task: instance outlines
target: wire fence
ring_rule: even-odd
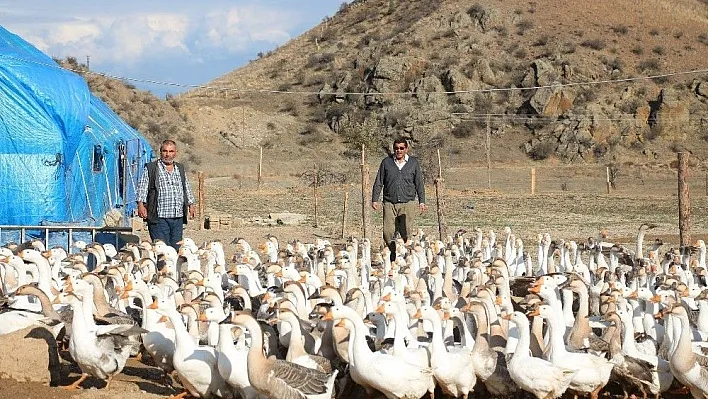
[[[524,231],[528,240],[541,230],[562,236],[587,237],[606,227],[611,227],[615,233],[631,237],[641,223],[652,222],[658,225],[655,233],[678,234],[678,171],[667,164],[647,165],[555,165],[530,163],[525,165],[488,167],[480,164],[471,164],[443,167],[445,216],[449,234],[454,233],[458,228],[487,227],[499,230],[508,225]],[[327,228],[336,234],[362,236],[363,212],[371,212],[371,226],[368,236],[378,240],[381,232],[381,214],[370,210],[370,187],[362,187],[360,165],[356,162],[320,171],[311,162],[305,170],[293,167],[286,171],[282,164],[266,163],[259,166],[258,162],[246,161],[239,175],[206,178],[205,212],[223,212],[247,224],[255,219],[265,219],[270,213],[289,212],[304,215],[303,225]],[[708,175],[704,170],[690,167],[686,181],[690,189],[694,231],[700,235],[708,231],[708,200]],[[438,231],[436,188],[433,184],[426,184],[428,211],[417,220],[431,235]],[[373,182],[379,163],[368,165],[369,181]],[[331,180],[322,177],[322,172],[342,174]],[[320,176],[316,191],[312,176]],[[262,171],[259,184],[258,170]]]

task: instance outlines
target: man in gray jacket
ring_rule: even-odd
[[[414,219],[418,212],[424,212],[426,208],[425,203],[425,192],[421,168],[417,158],[408,155],[408,144],[406,140],[399,137],[394,140],[393,147],[393,154],[383,159],[380,165],[372,190],[372,209],[379,210],[379,198],[383,188],[383,235],[384,241],[391,251],[391,261],[395,261],[396,253],[396,246],[394,238],[395,232],[399,232],[403,240],[407,242],[409,234],[414,230]]]

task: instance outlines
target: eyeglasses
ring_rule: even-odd
[[[403,151],[406,150],[407,147],[403,146],[396,146],[395,145],[394,150],[399,150]]]

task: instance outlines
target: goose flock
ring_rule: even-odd
[[[399,239],[393,255],[387,246],[374,251],[369,240],[352,238],[338,245],[319,238],[308,244],[297,240],[281,245],[276,237],[267,235],[257,247],[240,238],[233,241],[236,251],[228,257],[220,240],[198,244],[186,237],[177,250],[161,241],[130,243],[119,249],[110,244],[77,242],[70,248],[49,248],[40,240],[0,247],[0,335],[35,326],[47,328],[82,371],[80,379],[62,388],[77,389],[88,378],[105,380],[108,387],[132,356],[163,371],[162,383],[173,390],[175,398],[194,397],[299,399],[372,397],[401,398],[535,397],[545,399],[569,395],[597,398],[602,395],[656,397],[675,394],[708,399],[708,293],[705,243],[700,239],[693,246],[671,247],[657,239],[645,246],[644,237],[653,225],[640,226],[635,245],[612,244],[604,233],[581,242],[552,239],[548,233],[538,234],[536,257],[530,255],[521,239],[507,226],[502,233],[462,230],[444,240],[431,239],[421,229],[407,243]]]

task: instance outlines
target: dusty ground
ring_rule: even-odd
[[[535,237],[538,232],[550,232],[554,238],[583,240],[596,235],[602,229],[608,229],[609,239],[632,245],[638,226],[645,221],[658,225],[647,236],[647,240],[661,238],[669,245],[678,244],[678,218],[675,171],[664,165],[624,167],[611,194],[606,194],[604,167],[589,166],[572,168],[560,165],[537,168],[537,194],[529,195],[529,165],[493,169],[489,174],[493,189],[488,189],[487,168],[470,165],[445,169],[445,215],[450,233],[462,227],[469,231],[475,227],[499,232],[508,224],[525,242],[526,249],[535,257]],[[357,167],[339,167],[349,175],[345,183],[318,187],[318,219],[315,227],[313,189],[301,176],[302,170],[295,166],[267,164],[260,189],[251,169],[221,169],[206,176],[206,214],[228,213],[236,222],[228,229],[200,230],[198,221],[190,222],[185,233],[199,242],[218,239],[226,244],[227,256],[235,250],[229,243],[236,237],[245,237],[253,246],[263,240],[266,234],[276,235],[282,244],[296,238],[309,242],[318,237],[342,243],[342,220],[347,220],[344,237],[361,236],[361,197]],[[50,377],[38,378],[47,368],[46,343],[25,338],[25,335],[0,339],[0,398],[66,398],[99,399],[129,396],[134,399],[150,399],[170,396],[172,392],[158,381],[160,375],[157,370],[131,359],[125,369],[106,390],[102,381],[88,380],[84,391],[68,392],[50,386]],[[691,176],[693,230],[692,239],[708,239],[707,202],[704,172],[696,172]],[[419,220],[420,225],[430,236],[437,236],[436,190],[430,184],[427,188],[429,209]],[[264,225],[272,212],[291,212],[306,215],[305,221],[298,226]],[[62,359],[61,374],[53,383],[68,384],[78,378],[78,370]],[[375,245],[380,245],[381,214],[373,211],[371,233]],[[348,217],[343,218],[344,197],[349,192]]]

